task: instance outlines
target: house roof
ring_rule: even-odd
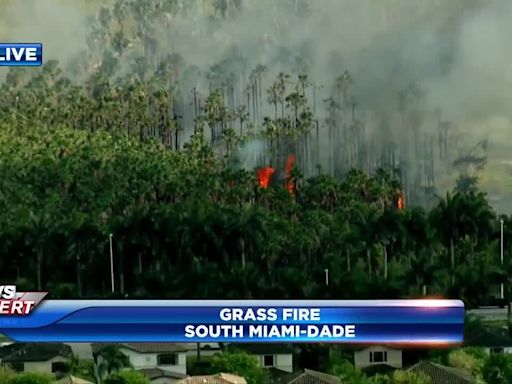
[[[403,349],[400,345],[396,345],[396,344],[392,345],[388,344],[377,345],[359,344],[354,344],[356,345],[346,346],[349,348],[355,351],[362,351],[370,348],[374,348],[386,350],[399,350]]]
[[[485,327],[477,329],[473,329],[465,335],[464,345],[468,346],[483,347],[512,347],[512,339],[509,334],[508,330],[500,328],[494,327]]]
[[[151,368],[147,369],[141,369],[137,371],[141,373],[145,376],[150,380],[158,379],[159,378],[163,378],[182,379],[187,377],[187,375],[179,373],[169,371],[158,368]]]
[[[5,345],[0,348],[0,358],[2,358],[5,356],[9,355],[15,351],[27,344],[24,343],[10,343],[12,344]]]
[[[235,375],[223,373],[218,373],[220,374],[205,376],[193,376],[185,378],[176,382],[176,384],[247,384],[247,381],[242,377]]]
[[[292,354],[293,350],[290,346],[286,344],[276,343],[238,343],[234,344],[230,344],[228,349],[234,349],[244,351],[250,354],[257,355],[263,355],[286,354]]]
[[[288,383],[295,378],[301,375],[304,372],[296,372],[292,373],[273,367],[269,367],[271,368],[267,368],[267,373],[269,377],[269,381],[274,384],[286,384]]]
[[[181,344],[173,343],[120,343],[116,344],[108,343],[92,343],[92,349],[93,353],[97,353],[103,348],[107,346],[115,345],[121,348],[125,348],[140,353],[152,353],[175,352],[185,352],[189,349]]]
[[[432,384],[470,384],[475,383],[475,381],[470,374],[465,371],[429,362],[421,362],[406,370],[411,372],[420,373],[430,378]]]
[[[220,350],[220,347],[218,343],[200,343],[200,347],[202,351],[207,351],[214,350],[212,351],[219,350]],[[196,351],[197,349],[197,343],[181,343],[180,345],[184,347],[189,351]]]
[[[83,379],[73,376],[67,376],[55,382],[55,384],[92,384],[92,382],[87,380]]]
[[[316,371],[305,369],[303,373],[289,381],[288,384],[341,384],[341,380],[337,377],[332,375]]]
[[[20,362],[43,361],[47,361],[58,356],[68,357],[72,355],[72,350],[70,346],[60,343],[32,343],[26,344],[14,344],[19,347],[15,348],[10,345],[13,349],[10,354],[7,354],[2,357],[2,362]]]

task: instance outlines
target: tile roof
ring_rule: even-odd
[[[212,351],[221,350],[220,345],[217,343],[200,343],[200,347],[202,351]],[[179,343],[189,351],[197,351],[197,343]]]
[[[280,343],[232,343],[234,344],[229,344],[228,348],[232,350],[239,350],[244,351],[250,354],[257,355],[262,355],[285,354],[293,354],[293,349],[289,345]]]
[[[341,380],[336,376],[328,374],[307,369],[305,369],[303,373],[288,382],[288,384],[341,384]]]
[[[246,380],[242,377],[235,375],[223,373],[218,374],[206,376],[193,376],[177,381],[176,384],[247,384]]]
[[[462,370],[449,367],[429,362],[421,362],[406,370],[412,372],[420,373],[430,378],[432,384],[470,384],[475,383],[475,380],[466,372]]]
[[[0,350],[0,358],[2,358],[5,356],[9,355],[15,351],[26,345],[26,343],[12,343],[1,347]]]
[[[179,373],[169,371],[158,368],[150,368],[148,369],[140,369],[137,371],[141,373],[145,376],[150,380],[158,379],[159,378],[163,378],[182,379],[187,377],[187,375]]]
[[[125,348],[140,353],[153,353],[176,352],[186,352],[188,349],[181,344],[175,343],[113,343],[96,343],[92,344],[93,354],[99,352],[103,347],[110,346],[114,345],[120,348]]]
[[[20,362],[43,361],[47,361],[57,356],[68,357],[72,355],[71,347],[62,343],[23,343],[11,345],[3,348],[11,348],[11,353],[7,354],[2,357],[2,362]]]
[[[301,375],[304,372],[296,372],[292,373],[273,367],[269,367],[271,368],[267,368],[268,378],[269,376],[269,381],[273,384],[287,384],[292,380]]]
[[[355,351],[362,351],[371,348],[379,348],[385,350],[401,350],[403,349],[410,348],[410,346],[404,346],[396,344],[383,344],[377,345],[369,344],[371,345],[365,344],[355,344],[351,345],[347,345],[347,349],[349,349]]]

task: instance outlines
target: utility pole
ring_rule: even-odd
[[[111,279],[111,290],[113,294],[115,291],[114,273],[114,269],[113,250],[113,235],[111,232],[109,235],[110,256]]]
[[[501,266],[503,270],[504,258],[504,221],[502,218],[500,221],[500,256]],[[504,283],[502,282],[500,287],[501,289],[501,298],[503,301],[504,297]]]

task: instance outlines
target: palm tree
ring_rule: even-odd
[[[121,369],[131,367],[131,364],[128,357],[122,353],[119,345],[109,344],[102,347],[94,353],[94,359],[93,376],[95,379],[97,384],[101,384],[105,378],[109,376],[111,373],[120,371]]]

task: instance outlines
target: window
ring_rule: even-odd
[[[382,363],[387,362],[387,352],[385,351],[379,351],[377,352],[370,352],[370,363]]]
[[[263,361],[264,367],[273,367],[274,365],[274,356],[272,355],[266,355],[263,357]]]
[[[169,353],[171,354],[161,354],[157,356],[157,359],[158,365],[177,365],[178,363],[178,358],[177,354],[173,353]]]
[[[503,354],[504,352],[504,348],[497,347],[495,348],[491,348],[490,352],[492,353],[490,354]]]
[[[63,362],[53,362],[52,365],[51,370],[52,368],[52,373],[62,372],[66,372],[67,368],[65,363]]]
[[[22,362],[14,362],[10,364],[12,370],[18,372],[23,372],[24,370],[24,363]]]

